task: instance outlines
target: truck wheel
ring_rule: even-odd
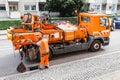
[[[99,40],[95,40],[91,45],[90,47],[90,51],[94,51],[92,52],[99,51],[101,48],[101,42]]]

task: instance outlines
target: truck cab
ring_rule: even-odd
[[[102,43],[104,45],[108,45],[109,43],[110,29],[110,25],[109,18],[106,14],[102,14],[90,13],[80,13],[79,16],[80,20],[79,25],[79,27],[86,28],[87,29],[87,33],[89,36],[90,37],[91,36],[95,38],[95,39],[99,39]]]
[[[98,14],[94,13],[96,14],[92,13],[80,13],[79,16],[80,20],[79,24],[80,22],[79,27],[86,28],[89,35],[94,36],[100,36],[106,38],[104,37],[109,37],[110,33],[110,25],[108,16],[104,14]]]

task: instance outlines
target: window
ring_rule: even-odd
[[[16,2],[9,2],[9,10],[12,11],[18,11],[18,3]]]
[[[100,5],[94,5],[91,7],[95,10],[99,10],[100,9]]]
[[[115,9],[115,4],[113,4],[112,7],[112,11],[116,10]]]
[[[90,22],[90,18],[91,17],[83,16],[81,17],[81,21],[86,22]]]
[[[106,4],[102,4],[102,10],[106,10]]]
[[[31,10],[36,10],[36,5],[31,5]]]
[[[45,3],[39,3],[39,11],[44,11],[44,7]]]
[[[36,5],[24,5],[24,10],[29,11],[35,11],[36,9]]]
[[[6,8],[5,7],[1,7],[0,5],[0,10],[6,10]]]
[[[100,26],[107,26],[108,24],[108,18],[106,17],[101,17],[100,20]]]
[[[30,10],[30,9],[29,5],[24,5],[24,9],[26,10]]]
[[[120,4],[117,5],[117,10],[120,10]]]
[[[4,10],[2,11],[6,10],[5,5],[0,5],[0,10]]]
[[[115,4],[113,4],[109,6],[109,10],[110,10],[114,11],[115,9]]]
[[[10,11],[17,11],[18,10],[17,6],[13,5],[10,5],[9,8]]]

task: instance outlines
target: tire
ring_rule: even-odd
[[[95,41],[92,43],[90,47],[90,51],[95,52],[95,51],[99,51],[101,48],[101,41],[97,40],[93,40]]]

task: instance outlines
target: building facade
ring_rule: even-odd
[[[23,14],[29,12],[33,14],[41,15],[39,14],[42,12],[44,12],[44,6],[46,2],[46,0],[0,0],[0,18],[19,18],[21,14]],[[96,12],[108,14],[120,13],[120,0],[86,0],[86,1],[88,4],[90,10],[94,10]],[[57,15],[59,15],[58,13]]]
[[[0,18],[20,18],[20,15],[25,13],[29,12],[33,14],[38,14],[39,15],[43,10],[44,12],[44,6],[46,2],[46,0],[0,0]]]
[[[109,14],[120,13],[120,0],[87,0],[88,5],[90,9],[90,10],[94,10],[96,12]]]

